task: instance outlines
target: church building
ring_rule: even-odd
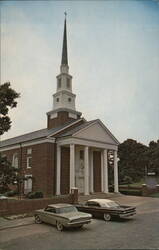
[[[9,139],[0,142],[0,152],[7,157],[14,167],[21,169],[21,175],[27,177],[33,177],[25,180],[23,190],[24,194],[33,191],[42,191],[45,196],[66,194],[70,193],[72,187],[77,187],[80,193],[86,195],[96,192],[109,193],[108,182],[108,151],[112,151],[114,155],[114,192],[118,192],[118,168],[117,153],[119,142],[103,123],[98,119],[88,121],[82,117],[82,113],[76,110],[76,96],[73,92],[72,87],[73,84],[72,77],[69,73],[67,50],[67,40],[66,17],[64,23],[63,43],[62,52],[62,57],[59,75],[56,76],[57,86],[56,91],[53,95],[53,107],[47,114],[47,128],[36,131]]]

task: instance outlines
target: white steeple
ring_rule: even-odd
[[[67,37],[66,22],[66,18],[65,16],[64,27],[63,40],[62,57],[60,69],[60,74],[56,77],[57,79],[57,87],[56,92],[53,96],[53,110],[64,108],[66,108],[75,111],[75,101],[76,95],[72,93],[72,77],[73,76],[69,75],[69,70],[67,52]]]

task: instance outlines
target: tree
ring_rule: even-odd
[[[125,176],[130,177],[131,177],[134,182],[138,181],[144,176],[145,172],[145,165],[147,164],[147,160],[145,156],[145,153],[148,147],[140,143],[139,144],[136,140],[130,139],[128,139],[119,145],[118,155],[120,160],[119,161],[119,181],[121,182],[124,180]]]
[[[10,82],[3,83],[5,84],[0,85],[0,135],[4,134],[4,132],[6,132],[10,129],[11,125],[11,121],[8,115],[9,109],[9,108],[13,108],[17,106],[17,104],[16,100],[20,95],[15,90],[11,88]],[[1,190],[0,192],[4,192],[8,190],[9,189],[9,185],[14,183],[16,181],[17,175],[17,169],[15,169],[7,159],[5,156],[1,156],[1,153],[0,156],[0,186]]]
[[[159,140],[156,141],[158,142],[152,141],[149,143],[149,146],[146,151],[144,155],[145,159],[146,157],[147,165],[147,171],[150,172],[155,172],[158,176],[159,174]]]
[[[15,90],[11,88],[10,82],[3,83],[5,84],[0,85],[0,135],[1,135],[5,132],[6,132],[10,129],[11,125],[11,121],[8,115],[9,109],[9,108],[13,108],[17,106],[17,102],[16,99],[21,95],[15,91]]]
[[[0,193],[3,193],[9,190],[9,186],[10,184],[14,184],[15,181],[17,176],[16,173],[17,169],[11,166],[11,163],[8,161],[6,156],[1,156],[1,153],[0,156]]]

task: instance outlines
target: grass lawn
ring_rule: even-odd
[[[143,183],[144,185],[145,183],[145,179],[144,178],[142,179],[138,182],[129,184],[129,187],[141,187]],[[124,184],[119,186],[123,187],[121,186],[125,187],[128,187],[128,184]],[[156,178],[156,179],[159,185],[159,177]]]
[[[127,186],[132,187],[141,187],[143,183],[144,185],[145,181],[143,178],[141,181],[140,179],[140,181],[135,183],[127,184],[120,185],[122,188],[122,186],[125,187],[129,187]]]
[[[159,193],[155,193],[153,194],[152,194],[148,197],[159,198]]]

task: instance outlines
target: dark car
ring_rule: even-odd
[[[114,201],[107,199],[90,199],[92,200],[88,200],[85,204],[80,204],[76,205],[76,206],[78,210],[83,212],[87,212],[93,215],[94,217],[99,218],[104,218],[105,221],[109,221],[114,218],[127,218],[136,214],[136,207],[132,206],[121,205]]]

